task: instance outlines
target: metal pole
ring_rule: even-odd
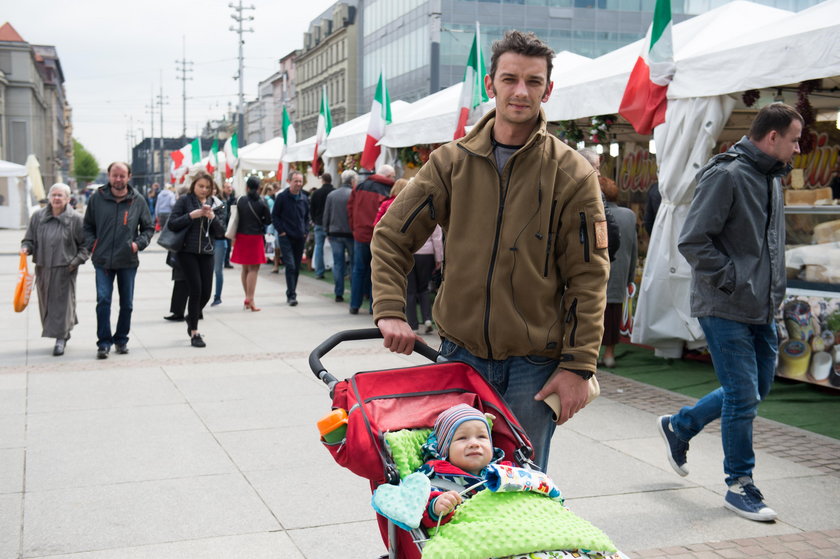
[[[430,60],[430,94],[440,91],[440,45],[441,23],[441,0],[432,0],[430,3],[431,12],[430,13],[430,27],[431,53]]]
[[[244,16],[242,11],[256,9],[253,5],[245,8],[242,4],[242,0],[238,0],[238,5],[231,2],[229,6],[237,13],[231,14],[231,18],[237,22],[237,26],[231,26],[229,30],[236,32],[238,36],[238,73],[235,77],[239,82],[238,131],[239,141],[241,145],[245,145],[244,122],[244,59],[243,46],[244,44],[243,33],[250,32],[254,32],[253,28],[243,29],[243,21],[253,21],[255,16]]]
[[[187,98],[186,93],[186,81],[194,79],[186,75],[194,70],[192,69],[193,61],[187,61],[185,57],[185,35],[182,39],[182,60],[175,60],[176,66],[176,72],[181,73],[178,77],[182,82],[182,137],[186,137],[186,102]]]
[[[163,115],[162,106],[166,103],[166,99],[163,95],[162,84],[162,69],[161,72],[161,80],[160,91],[157,102],[158,102],[160,114],[160,132],[161,136],[160,155],[161,179],[161,184],[165,183],[165,173],[166,173],[164,156],[165,148],[165,142],[163,128]]]

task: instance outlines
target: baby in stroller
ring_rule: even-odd
[[[563,498],[551,479],[540,472],[519,468],[512,462],[501,461],[504,452],[493,447],[491,422],[494,417],[466,404],[458,404],[440,413],[423,449],[426,462],[416,471],[430,478],[430,489],[428,503],[421,523],[431,535],[424,548],[423,557],[462,557],[466,547],[477,552],[475,543],[466,543],[470,540],[487,543],[495,539],[509,537],[512,547],[528,548],[515,540],[532,540],[537,547],[544,529],[571,532],[558,538],[556,533],[547,541],[555,543],[575,541],[595,543],[597,551],[576,547],[570,549],[567,543],[557,551],[540,550],[528,552],[527,558],[580,558],[601,559],[622,557],[605,534],[584,520],[577,517],[562,506]],[[467,513],[456,516],[456,511],[467,508],[465,498],[473,505]],[[520,533],[513,537],[504,534],[504,528],[514,533],[518,523]],[[450,531],[445,525],[454,519],[456,525]],[[486,531],[503,530],[491,535]]]

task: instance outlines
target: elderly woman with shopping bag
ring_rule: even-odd
[[[57,183],[50,187],[47,206],[33,214],[21,245],[21,252],[32,255],[35,266],[35,282],[42,326],[42,337],[55,338],[53,355],[62,356],[71,331],[78,322],[76,315],[76,280],[78,267],[88,259],[90,253],[84,244],[83,217],[69,205],[71,192],[67,184]]]

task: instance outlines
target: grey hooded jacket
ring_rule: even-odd
[[[745,136],[725,153],[714,156],[697,175],[697,188],[677,247],[693,268],[691,315],[697,317],[713,316],[750,324],[769,324],[784,296],[786,285],[784,263],[785,230],[781,178],[791,170],[790,166],[761,151]]]

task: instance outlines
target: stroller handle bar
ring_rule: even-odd
[[[359,340],[382,339],[383,335],[378,328],[361,329],[341,331],[331,336],[315,348],[309,355],[309,365],[313,373],[329,387],[332,396],[333,389],[338,380],[325,369],[321,362],[321,358],[342,342]],[[430,346],[415,340],[413,351],[435,362],[442,358],[438,352]]]

